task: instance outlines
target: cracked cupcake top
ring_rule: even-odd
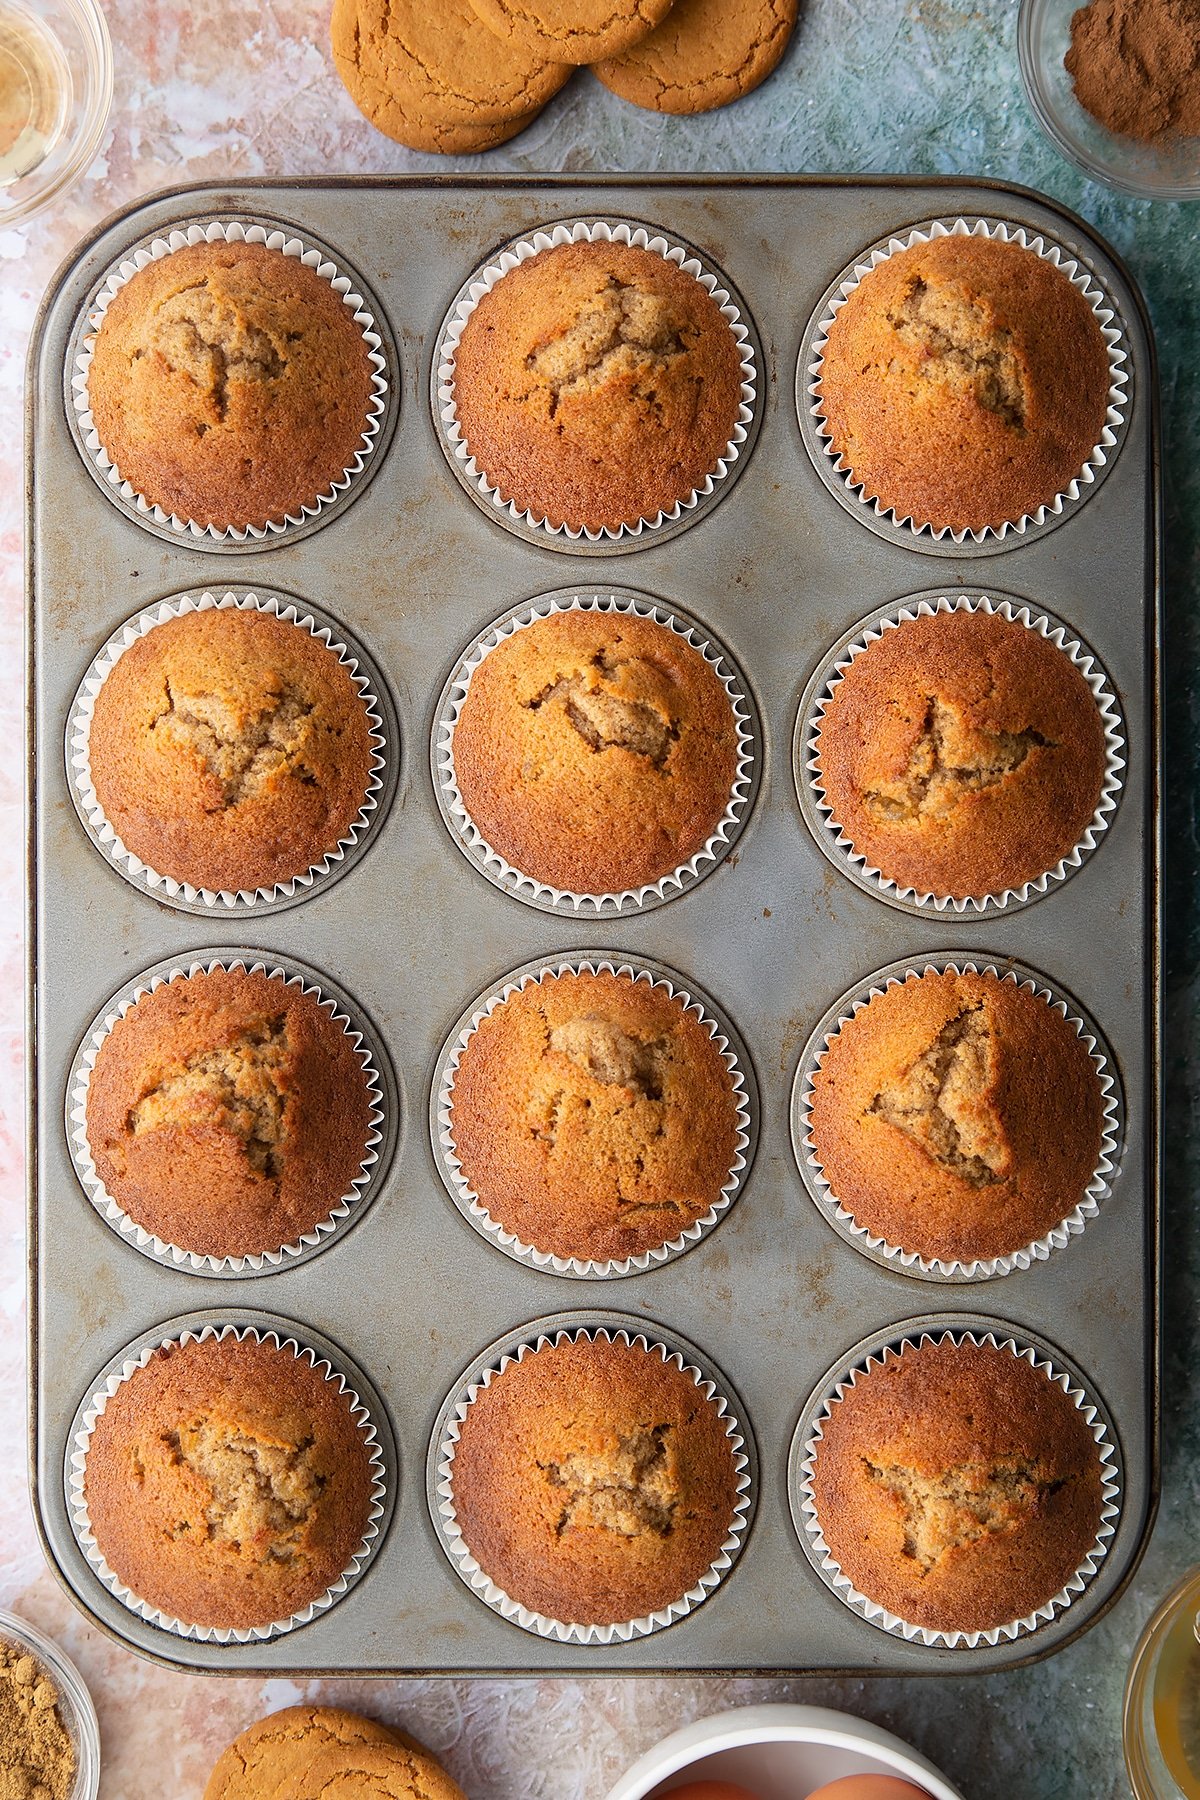
[[[903,888],[957,898],[1001,895],[1049,872],[1078,845],[1093,818],[1102,793],[1106,758],[1104,725],[1092,691],[1071,658],[1035,630],[992,613],[957,611],[916,618],[886,631],[851,661],[834,687],[816,738],[817,783],[854,852]]]
[[[729,1178],[737,1146],[737,1102],[728,1070],[706,1027],[663,987],[622,974],[554,974],[528,984],[485,1016],[466,1044],[452,1086],[450,1132],[464,1178],[494,1221],[528,1245],[562,1257],[618,1261],[673,1240],[715,1204]]]
[[[467,1409],[453,1463],[453,1504],[467,1547],[496,1586],[528,1608],[567,1623],[611,1624],[645,1616],[682,1598],[711,1566],[733,1522],[737,1489],[733,1454],[721,1415],[686,1373],[651,1349],[582,1337],[539,1348],[493,1377]]]
[[[313,1230],[351,1189],[366,1153],[370,1116],[369,1092],[359,1057],[344,1030],[314,996],[265,973],[237,969],[183,976],[146,994],[117,1022],[99,1049],[87,1092],[87,1140],[106,1193],[142,1228],[196,1255],[241,1256],[273,1251]]]
[[[1027,1616],[1060,1592],[1094,1545],[1101,1521],[1101,1468],[1095,1441],[1078,1408],[1057,1384],[1009,1351],[985,1345],[945,1343],[906,1346],[899,1356],[858,1375],[823,1421],[812,1481],[817,1520],[832,1556],[859,1592],[908,1622],[943,1631],[985,1631]]]
[[[834,451],[865,495],[916,524],[958,530],[998,527],[1048,504],[1078,476],[1104,429],[1110,375],[1105,342],[1092,306],[1062,271],[1030,249],[995,239],[953,236],[918,244],[885,258],[852,291],[830,326],[817,389]]]
[[[992,975],[927,972],[888,987],[838,1028],[813,1077],[811,1132],[818,1161],[834,1196],[856,1223],[888,1243],[930,1259],[989,1259],[1010,1253],[1044,1236],[1079,1204],[1096,1169],[1103,1127],[1103,1098],[1095,1066],[1075,1027],[1035,993]]]
[[[502,497],[553,526],[611,530],[669,511],[713,473],[733,434],[740,406],[741,356],[733,333],[715,300],[694,277],[654,252],[626,245],[581,242],[546,249],[510,271],[482,298],[465,323],[455,360],[454,390],[458,423],[477,466]]]
[[[601,893],[652,884],[686,862],[705,845],[728,806],[737,769],[737,726],[726,689],[698,651],[666,626],[625,613],[573,611],[553,614],[515,632],[492,649],[475,671],[454,732],[454,773],[464,805],[483,838],[521,872],[562,890]]]
[[[361,328],[329,282],[293,257],[263,245],[215,242],[188,246],[147,264],[116,292],[100,323],[88,377],[88,398],[98,434],[108,456],[138,493],[177,517],[221,530],[279,521],[330,491],[361,448],[372,389],[371,367]]]
[[[292,1352],[265,1342],[227,1338],[164,1347],[120,1386],[97,1420],[85,1462],[85,1498],[96,1545],[109,1566],[135,1596],[186,1624],[231,1628],[261,1626],[283,1619],[321,1596],[342,1574],[362,1540],[368,1521],[371,1489],[370,1455],[344,1392]]]
[[[199,888],[240,891],[284,883],[307,872],[349,835],[366,796],[372,763],[369,717],[350,674],[335,654],[305,628],[257,610],[224,608],[188,613],[155,626],[123,652],[97,694],[90,736],[91,776],[101,807],[126,847],[158,873]]]

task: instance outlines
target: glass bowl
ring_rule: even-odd
[[[1168,1593],[1147,1624],[1135,1648],[1126,1683],[1123,1718],[1123,1737],[1126,1768],[1136,1800],[1190,1800],[1200,1792],[1200,1640],[1200,1567]]]
[[[1159,143],[1146,143],[1110,132],[1078,103],[1064,60],[1070,41],[1071,18],[1083,0],[1021,0],[1018,28],[1018,54],[1027,99],[1040,125],[1059,149],[1091,178],[1119,191],[1150,199],[1179,199],[1200,197],[1200,138],[1178,136]]]
[[[99,1788],[100,1764],[100,1740],[98,1723],[91,1697],[77,1670],[55,1643],[23,1619],[0,1609],[0,1640],[17,1645],[31,1653],[50,1673],[58,1692],[60,1714],[72,1740],[76,1756],[76,1773],[69,1800],[96,1800]]]
[[[113,92],[113,66],[109,34],[98,0],[0,0],[0,230],[20,225],[48,207],[78,181],[98,154],[107,127]]]

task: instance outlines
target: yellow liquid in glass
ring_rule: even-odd
[[[25,176],[50,154],[62,135],[70,111],[72,96],[71,73],[58,41],[41,21],[13,0],[0,0],[0,188]]]
[[[1200,1800],[1200,1644],[1196,1636],[1196,1617],[1186,1608],[1170,1629],[1162,1645],[1154,1675],[1152,1702],[1155,1730],[1162,1759],[1187,1800]]]

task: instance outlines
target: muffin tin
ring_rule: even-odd
[[[31,760],[30,927],[31,1455],[36,1514],[51,1563],[93,1621],[140,1652],[177,1666],[242,1673],[910,1672],[997,1669],[1056,1649],[1097,1618],[1133,1572],[1154,1512],[1158,1469],[1159,916],[1159,443],[1153,347],[1139,298],[1113,256],[1073,217],[1021,190],[951,180],[549,178],[244,184],[183,190],[134,207],[95,233],[51,286],[32,351],[28,395]],[[758,1454],[754,1520],[738,1561],[697,1611],[653,1635],[602,1645],[543,1639],[496,1615],[460,1581],[438,1542],[425,1476],[440,1409],[490,1344],[587,1324],[580,1284],[505,1256],[462,1219],[440,1183],[427,1117],[438,1049],[472,998],[530,962],[600,951],[667,966],[713,999],[747,1045],[761,1100],[756,1160],[736,1205],[687,1255],[603,1284],[603,1302],[629,1331],[691,1344],[733,1383]],[[1129,420],[1104,480],[1050,530],[932,563],[920,539],[883,536],[838,504],[806,449],[795,397],[811,319],[830,283],[865,247],[922,221],[961,215],[1003,219],[1066,244],[1094,269],[1118,306],[1131,368]],[[738,476],[688,528],[621,548],[525,541],[473,504],[446,463],[430,399],[439,329],[457,293],[502,244],[557,220],[632,218],[697,252],[734,284],[763,351],[757,431]],[[833,1231],[804,1189],[789,1137],[789,1099],[803,1046],[836,997],[896,960],[921,964],[937,957],[1029,967],[1096,1021],[1113,1052],[1126,1112],[1120,1161],[1095,1219],[1049,1259],[964,1291],[874,1263]],[[72,807],[64,738],[73,694],[92,657],[131,612],[173,595],[251,589],[319,608],[365,645],[399,718],[398,790],[344,881],[319,885],[285,912],[189,913],[131,887],[90,843]],[[1039,901],[989,916],[905,912],[854,885],[819,850],[798,808],[791,750],[805,686],[834,643],[873,610],[928,591],[941,569],[955,577],[944,589],[1046,610],[1096,651],[1119,699],[1127,746],[1122,796],[1094,853]],[[876,1630],[817,1579],[793,1524],[788,1453],[809,1394],[866,1335],[886,1336],[900,1321],[1032,1338],[1075,1366],[1111,1418],[1121,1457],[1120,1517],[1106,1557],[1082,1596],[1034,1634],[991,1646],[933,1648]],[[685,893],[651,910],[608,916],[546,914],[496,889],[465,857],[441,816],[429,765],[440,693],[469,643],[505,612],[568,586],[583,595],[632,591],[695,618],[737,660],[761,721],[756,796],[735,847]],[[266,1313],[348,1357],[374,1386],[397,1453],[389,1469],[390,1526],[359,1583],[310,1623],[268,1643],[215,1645],[171,1636],[124,1607],[92,1574],[71,1530],[65,1481],[75,1411],[107,1363],[164,1323],[254,1323]],[[73,1173],[64,1118],[72,1058],[88,1023],[112,994],[153,966],[233,952],[331,977],[380,1038],[397,1079],[388,1096],[398,1148],[371,1204],[320,1252],[228,1285],[141,1256],[95,1213]],[[361,273],[399,357],[375,475],[303,531],[259,544],[200,546],[124,515],[78,456],[68,415],[78,318],[117,261],[177,225],[238,217],[279,223]]]

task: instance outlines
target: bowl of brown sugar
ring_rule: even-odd
[[[95,1800],[99,1789],[100,1745],[98,1723],[90,1695],[75,1667],[50,1639],[16,1615],[0,1610],[0,1793],[35,1800]]]
[[[1200,198],[1200,7],[1192,0],[1022,0],[1018,26],[1018,53],[1027,98],[1038,121],[1057,147],[1089,176],[1117,190],[1150,199]]]

